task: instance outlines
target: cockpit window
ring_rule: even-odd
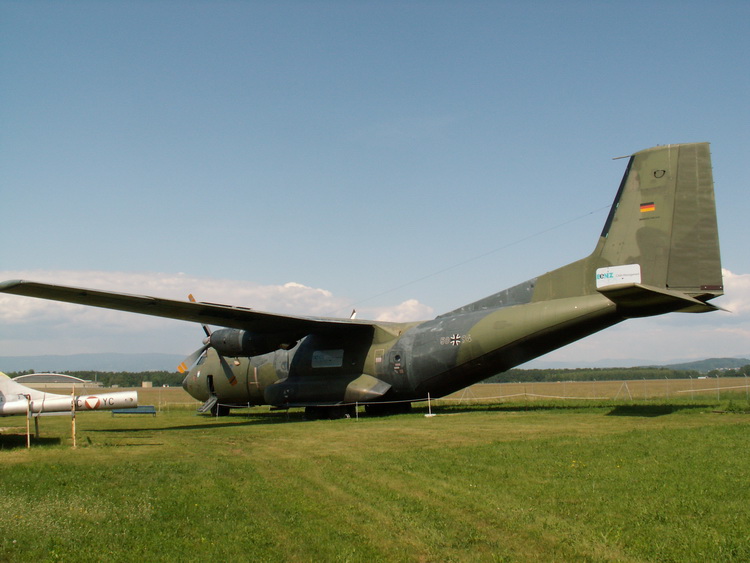
[[[205,362],[207,358],[207,354],[205,353],[203,353],[198,360],[196,365],[201,365]]]

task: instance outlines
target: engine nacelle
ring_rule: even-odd
[[[210,344],[221,356],[238,357],[236,356],[250,357],[272,352],[279,349],[289,349],[295,345],[296,341],[288,342],[283,338],[277,335],[268,335],[258,334],[239,329],[218,329],[213,332],[210,337]]]

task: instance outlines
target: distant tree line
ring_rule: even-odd
[[[574,369],[513,369],[486,379],[484,383],[531,382],[584,381],[638,380],[649,379],[680,379],[697,378],[703,374],[694,370],[676,370],[667,368],[651,367],[634,367],[632,368],[596,368]],[[722,376],[726,376],[722,371]]]
[[[742,367],[734,369],[718,369],[709,371],[706,375],[710,377],[743,377],[750,376],[750,364],[749,364]]]
[[[683,379],[703,377],[741,377],[750,376],[750,364],[737,368],[717,369],[706,372],[701,372],[697,370],[684,370],[661,367],[602,368],[550,369],[513,369],[486,379],[484,383],[529,382],[586,381],[601,381],[665,379]]]
[[[483,381],[485,383],[532,382],[632,380],[669,379],[683,379],[703,377],[741,377],[750,376],[750,364],[737,369],[718,369],[703,373],[696,370],[680,370],[658,367],[606,368],[554,369],[513,369],[493,376]],[[178,372],[161,371],[133,372],[70,371],[65,373],[85,380],[96,381],[107,387],[117,386],[122,387],[141,387],[143,381],[151,381],[154,387],[167,386],[180,386],[185,375]],[[17,372],[8,372],[10,377],[35,373],[33,369]]]
[[[141,387],[144,381],[151,381],[154,387],[169,386],[180,386],[185,375],[178,372],[160,371],[136,372],[112,372],[90,371],[68,371],[64,374],[87,380],[98,382],[107,387],[117,386],[122,387]],[[19,372],[10,372],[6,374],[12,377],[35,373],[33,369]]]

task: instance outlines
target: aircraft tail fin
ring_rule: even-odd
[[[700,312],[717,309],[705,302],[724,293],[723,287],[709,143],[657,146],[632,155],[596,248],[589,257],[539,277],[534,292],[534,301],[586,294],[601,293],[616,303],[628,315],[647,315],[670,311]]]

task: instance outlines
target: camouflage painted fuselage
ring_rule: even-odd
[[[372,401],[415,400],[446,395],[627,319],[676,311],[703,312],[717,309],[706,302],[723,292],[709,147],[707,143],[655,147],[632,155],[595,250],[585,258],[426,322],[403,324],[350,321],[338,329],[322,330],[305,336],[295,347],[258,356],[230,358],[225,364],[213,349],[190,371],[183,384],[191,395],[205,401],[213,394],[226,404],[270,404],[278,407],[324,405]]]
[[[423,323],[375,325],[369,334],[333,337],[308,336],[290,351],[281,350],[250,358],[224,358],[235,376],[235,385],[225,374],[219,355],[211,349],[185,378],[184,386],[193,397],[205,401],[214,393],[226,404],[270,404],[278,407],[318,405],[375,401],[421,400],[428,396],[437,397],[453,392],[623,320],[612,302],[600,295],[579,297],[454,312]]]

